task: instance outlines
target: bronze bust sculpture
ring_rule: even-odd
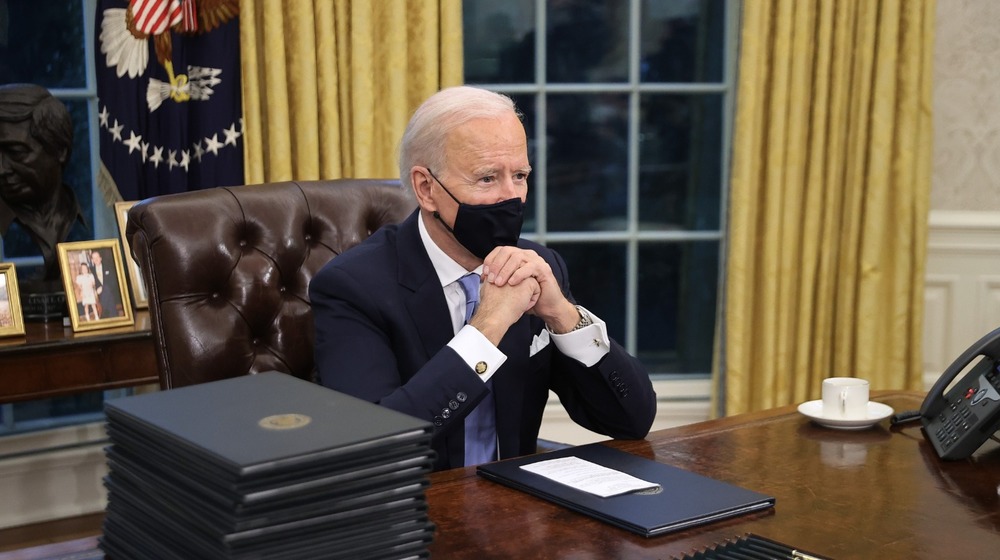
[[[56,280],[60,277],[56,245],[66,240],[75,223],[84,221],[81,210],[72,189],[63,182],[63,172],[69,160],[73,136],[73,122],[66,106],[42,87],[29,84],[10,84],[0,86],[0,236],[6,235],[11,224],[17,221],[40,248],[44,263],[44,280]]]

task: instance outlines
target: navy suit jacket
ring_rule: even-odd
[[[315,327],[315,358],[322,385],[417,417],[435,424],[432,445],[437,453],[436,469],[458,467],[464,464],[464,418],[486,393],[486,385],[447,343],[454,337],[452,321],[441,284],[422,243],[417,224],[417,211],[401,224],[383,227],[362,243],[332,260],[315,276],[309,287]],[[531,340],[546,327],[541,319],[527,314],[511,326],[498,347],[508,358],[491,379],[494,391],[500,459],[534,452],[544,408],[551,388],[575,422],[591,430],[614,438],[639,439],[646,436],[655,415],[656,401],[649,376],[640,363],[612,340],[610,353],[591,369],[559,352],[552,342],[530,357]],[[535,251],[549,263],[564,292],[570,298],[564,260],[553,250],[523,239],[518,246]]]
[[[120,316],[117,307],[120,302],[120,288],[113,258],[113,254],[108,250],[99,250],[99,253],[102,258],[102,270],[103,274],[98,274],[95,266],[91,266],[92,272],[96,278],[97,286],[102,288],[99,298],[101,306],[101,318],[112,318]]]

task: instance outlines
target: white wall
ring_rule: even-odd
[[[103,422],[4,437],[0,445],[0,494],[3,504],[0,508],[0,527],[8,527],[96,512],[104,509],[106,494],[101,481],[107,470],[102,444],[85,442],[98,442],[104,438]]]
[[[923,347],[925,385],[929,387],[962,351],[986,334],[1000,326],[1000,212],[935,211],[931,213],[927,256]]]

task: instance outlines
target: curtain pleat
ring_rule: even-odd
[[[245,117],[246,175],[248,183],[352,177],[397,177],[396,146],[411,112],[424,99],[441,88],[462,83],[461,0],[374,0],[368,3],[345,0],[288,0],[281,2],[241,1],[241,39]]]
[[[342,50],[339,46],[340,31],[339,25],[343,15],[339,14],[333,2],[320,2],[315,5],[315,20],[314,25],[316,40],[316,85],[325,102],[318,102],[317,111],[317,123],[324,123],[316,126],[318,142],[319,166],[318,177],[325,178],[343,177],[341,162],[345,159],[340,134],[345,119],[340,108],[341,90],[339,77],[341,73],[338,63],[337,53]]]
[[[921,377],[922,296],[930,179],[930,114],[934,0],[775,0],[744,3],[730,197],[726,287],[721,359],[715,375],[724,375],[726,415],[817,399],[822,378],[837,375],[868,377],[874,389],[919,388]]]

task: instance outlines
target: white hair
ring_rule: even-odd
[[[498,118],[514,113],[520,120],[521,116],[512,99],[505,95],[470,86],[457,86],[441,90],[424,101],[413,114],[400,141],[399,160],[400,179],[405,187],[411,188],[410,171],[413,166],[422,165],[434,170],[446,167],[445,141],[452,130],[472,120],[482,118]]]

